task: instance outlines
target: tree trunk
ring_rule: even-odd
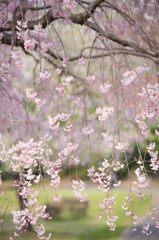
[[[17,190],[18,201],[19,199],[20,210],[24,210],[26,209],[25,204],[26,201],[27,203],[27,199],[25,199],[25,203],[23,198],[20,194],[19,196],[19,192]],[[14,174],[13,177],[14,180],[18,182],[19,180],[20,182],[21,183],[25,182],[24,181],[24,177],[19,175],[20,174]],[[22,230],[27,231],[33,231],[32,225],[30,223],[26,218],[27,223],[28,223],[24,229]],[[20,183],[19,187],[19,189],[21,189],[21,185],[22,186]]]

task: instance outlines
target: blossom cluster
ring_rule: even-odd
[[[10,157],[11,161],[10,167],[11,166],[13,171],[19,173],[19,179],[14,182],[14,186],[16,186],[18,194],[23,200],[23,210],[18,210],[12,211],[13,217],[13,222],[15,223],[17,231],[13,234],[15,235],[9,239],[14,239],[14,237],[19,236],[21,231],[25,231],[30,224],[35,225],[38,238],[41,239],[46,239],[46,240],[50,239],[51,235],[45,236],[45,229],[43,225],[39,223],[39,217],[44,218],[50,219],[49,214],[45,212],[46,208],[46,205],[39,205],[37,202],[38,191],[34,190],[32,187],[32,180],[36,183],[40,182],[41,175],[39,171],[39,175],[35,175],[32,170],[32,167],[35,167],[39,165],[39,162],[43,167],[43,168],[50,171],[51,177],[55,179],[53,173],[60,171],[59,163],[49,160],[50,154],[52,153],[51,149],[47,149],[45,143],[46,140],[49,141],[51,136],[47,136],[42,137],[39,141],[35,141],[31,139],[27,142],[20,141],[14,145],[7,151],[7,155],[4,154],[6,150],[3,144],[1,144],[1,154],[3,154],[3,158],[6,162]]]
[[[87,128],[82,129],[83,134],[88,135],[89,135],[94,132],[94,129],[89,129],[89,127],[85,127]]]
[[[80,202],[84,202],[86,200],[86,196],[88,195],[80,193],[83,191],[85,187],[84,182],[80,179],[76,179],[78,180],[72,180],[72,183],[73,191],[76,197],[80,199]]]
[[[1,80],[5,82],[11,75],[10,76],[9,69],[9,64],[3,63],[0,65],[1,79]]]
[[[125,210],[126,210],[125,216],[130,216],[132,217],[132,221],[133,225],[136,225],[138,223],[138,219],[137,215],[133,214],[132,209],[132,199],[129,195],[125,197],[125,201],[123,202],[122,209]],[[132,231],[136,231],[136,230],[135,226],[132,230]]]
[[[34,92],[31,88],[26,87],[25,90],[27,98],[31,100],[35,100],[35,101],[37,108],[41,108],[46,102],[46,99],[42,99],[36,98],[37,94],[38,93]]]
[[[111,107],[107,106],[102,108],[100,107],[95,109],[97,110],[94,112],[100,116],[98,117],[100,121],[104,121],[109,118],[109,117],[114,111],[114,107]]]
[[[104,83],[100,85],[100,92],[104,94],[108,92],[110,90],[111,84],[109,83]]]
[[[140,167],[135,170],[135,173],[137,177],[138,181],[138,187],[141,188],[146,188],[144,187],[148,186],[149,183],[143,170],[144,170],[144,166],[140,165]]]
[[[23,59],[21,57],[21,50],[19,49],[13,49],[15,50],[11,51],[11,56],[14,61],[19,68],[23,67],[24,66],[23,61]]]
[[[61,81],[62,81],[62,85],[63,85],[62,87],[60,84],[54,89],[57,91],[63,96],[66,92],[66,90],[63,86],[66,86],[67,85],[75,79],[71,76],[66,76],[68,77],[63,77]],[[60,74],[62,70],[58,69],[57,70],[58,74]],[[66,59],[63,61],[66,66],[67,61]]]
[[[79,57],[78,63],[81,65],[86,67],[87,65],[85,62],[83,57],[81,57],[80,59]]]
[[[65,7],[71,10],[75,9],[75,1],[73,0],[64,0],[64,4],[67,6]]]
[[[71,129],[72,125],[70,121],[69,121],[71,114],[61,113],[63,114],[59,114],[54,117],[49,116],[48,119],[49,117],[49,127],[52,129],[57,129],[55,128],[59,127],[60,123],[60,121],[62,122],[66,122],[66,124],[64,128],[63,127],[64,131],[69,132]]]
[[[151,170],[155,171],[154,172],[158,171],[159,167],[158,152],[159,151],[154,151],[155,147],[155,141],[154,143],[150,143],[148,147],[147,147],[149,155],[150,153],[151,159],[151,165],[150,163]]]
[[[78,165],[80,161],[78,158],[79,157],[71,156],[70,160],[69,161],[70,165]]]
[[[97,183],[99,184],[98,188],[108,195],[109,192],[113,181],[114,181],[113,176],[108,172],[108,168],[110,172],[111,170],[115,172],[119,170],[119,169],[123,169],[124,165],[125,164],[121,164],[119,160],[117,159],[109,161],[106,159],[104,159],[103,163],[102,161],[102,166],[98,168],[98,172],[95,171],[95,167],[93,166],[89,169],[87,170],[88,172],[87,176],[88,175],[93,183]],[[110,196],[105,198],[102,202],[99,203],[99,205],[102,209],[97,216],[98,219],[101,219],[103,214],[104,215],[107,217],[106,223],[110,228],[110,230],[114,231],[116,226],[114,222],[119,218],[113,214],[113,210],[112,207],[115,203],[114,198],[115,200],[115,196],[110,195]],[[120,186],[121,182],[122,181],[119,181],[115,180],[115,182],[112,186],[116,187]]]
[[[149,67],[144,66],[140,66],[136,68],[135,68],[131,71],[126,71],[123,76],[125,77],[121,80],[121,81],[123,85],[127,86],[133,82],[137,77],[138,75],[145,71],[147,72],[149,71]]]
[[[141,129],[141,133],[143,134],[147,134],[149,131],[147,126],[145,122],[146,118],[151,119],[156,116],[157,118],[159,114],[159,85],[158,83],[152,84],[149,83],[146,85],[147,86],[142,88],[142,92],[138,93],[138,94],[141,98],[143,102],[143,105],[141,113],[137,114],[136,117],[135,121],[139,124],[139,128]]]
[[[26,40],[28,37],[28,26],[26,21],[17,21],[17,26],[16,27],[18,31],[17,32],[18,39],[22,40]]]
[[[95,81],[95,76],[90,76],[86,77],[86,79],[89,83],[93,84],[97,83]]]
[[[101,219],[103,214],[104,215],[106,216],[106,223],[110,228],[111,231],[114,231],[116,227],[115,223],[114,223],[118,218],[118,216],[114,215],[113,212],[113,204],[114,206],[116,202],[115,201],[115,196],[109,196],[99,203],[99,205],[102,210],[97,216],[97,219]]]
[[[58,155],[60,158],[60,159],[64,161],[65,160],[66,160],[69,154],[76,151],[79,146],[79,144],[77,143],[68,143],[68,144],[62,151],[58,153]],[[76,161],[77,163],[77,160]]]
[[[111,135],[109,130],[103,133],[102,134],[103,137],[108,147],[113,148],[114,144],[113,143],[113,136]]]
[[[76,105],[82,107],[80,108],[84,108],[84,104],[78,96],[77,99],[76,97],[74,101],[73,101]]]

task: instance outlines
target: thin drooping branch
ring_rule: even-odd
[[[107,7],[105,8],[109,8],[116,11],[118,13],[127,21],[131,24],[134,25],[135,24],[135,20],[123,11],[112,4],[106,1],[105,2],[102,6],[102,8]]]
[[[144,48],[141,46],[133,42],[122,39],[111,33],[107,33],[100,28],[100,27],[89,21],[86,21],[85,24],[87,26],[103,37],[105,37],[110,40],[121,45],[125,47],[129,47],[135,49],[133,50],[138,51],[140,52],[151,56],[154,57],[158,58],[159,54],[158,52],[153,52],[148,49]]]
[[[144,58],[149,59],[154,62],[156,63],[156,59],[146,54],[140,52],[136,52],[132,50],[128,49],[121,49],[123,48],[115,49],[111,49],[111,53],[107,52],[107,53],[96,54],[89,56],[88,56],[83,53],[85,49],[89,49],[91,47],[86,47],[88,48],[81,49],[83,50],[79,53],[80,54],[73,57],[69,58],[69,62],[72,62],[78,60],[78,59],[83,57],[83,58],[87,59],[91,58],[92,59],[101,58],[111,56],[111,54],[115,55],[119,55],[121,54],[126,55],[130,55]],[[50,50],[47,52],[52,58],[53,56],[53,58],[58,60],[59,58],[62,62],[62,57],[58,55],[59,56],[55,55],[55,53]],[[101,48],[95,48],[96,50],[105,51],[105,49]]]

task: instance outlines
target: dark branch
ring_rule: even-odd
[[[153,52],[148,49],[144,48],[137,44],[130,41],[125,40],[120,38],[113,34],[109,33],[107,33],[104,31],[98,26],[91,22],[88,21],[84,24],[86,25],[91,29],[93,30],[100,35],[100,36],[105,37],[110,40],[119,44],[125,47],[129,47],[134,49],[137,53],[138,50],[140,52],[157,58],[159,55],[159,53],[157,53]]]

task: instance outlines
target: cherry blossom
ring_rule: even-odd
[[[83,134],[88,135],[89,135],[94,132],[94,129],[89,129],[89,127],[85,127],[87,128],[82,129]]]
[[[73,0],[64,0],[64,3],[68,9],[72,10],[75,9],[75,1]]]
[[[55,203],[56,202],[60,202],[61,198],[61,194],[57,194],[54,198]]]
[[[143,173],[143,169],[141,165],[140,167],[135,170],[135,173],[137,177],[138,181],[138,187],[140,188],[144,188],[149,185],[149,183],[147,179],[146,180],[146,176],[144,172]]]
[[[70,160],[69,161],[70,165],[78,165],[80,161],[78,158],[79,157],[71,156]]]
[[[22,21],[24,22],[18,21],[17,22],[17,26],[16,27],[18,31],[17,30],[17,35],[20,40],[26,40],[28,37],[28,31],[27,27],[28,29],[27,22],[28,21]]]
[[[149,222],[148,224],[143,226],[142,233],[147,234],[145,235],[150,235],[152,233],[149,229]]]
[[[155,141],[154,143],[150,143],[148,147],[147,147],[149,155],[150,153],[151,158],[151,162],[150,166],[152,170],[156,172],[157,170],[158,172],[159,164],[158,155],[158,151],[154,151],[155,147]]]
[[[86,79],[89,83],[93,84],[97,83],[95,81],[95,76],[90,76],[86,77]]]
[[[104,200],[99,203],[100,208],[102,208],[102,212],[101,210],[100,212],[97,216],[98,220],[99,219],[103,216],[101,215],[106,215],[106,223],[110,228],[111,231],[114,231],[116,227],[115,223],[114,223],[118,218],[118,216],[113,215],[112,210],[113,210],[112,207],[116,202],[115,201],[115,196],[110,196],[109,198],[105,198]]]
[[[46,99],[41,99],[35,98],[35,101],[37,105],[37,108],[41,108],[46,102]]]
[[[50,116],[48,116],[49,120],[49,126],[52,130],[53,129],[57,128],[60,124],[60,122],[58,122],[59,116],[59,115],[55,116],[54,118]]]
[[[62,66],[65,67],[67,66],[69,59],[69,57],[63,57]],[[69,0],[67,1],[71,2]]]
[[[24,45],[25,50],[28,51],[30,50],[33,51],[35,47],[35,44],[33,40],[29,39],[30,40],[25,40]]]
[[[35,92],[30,88],[26,87],[25,90],[27,98],[31,100],[36,98],[37,93]]]
[[[117,187],[121,185],[121,181],[115,181],[117,182],[112,185],[116,187]]]
[[[42,80],[46,80],[50,79],[51,75],[52,74],[47,71],[44,72],[42,72],[40,73],[40,77]]]
[[[8,78],[9,80],[10,75],[11,76],[9,72],[9,64],[3,63],[0,65],[1,78],[3,82],[4,81],[5,82]]]
[[[93,165],[91,168],[87,169],[88,173],[87,176],[92,177],[94,176],[95,171],[95,167]]]
[[[68,144],[62,151],[58,153],[58,155],[60,158],[60,159],[64,161],[70,153],[75,152],[73,151],[77,151],[76,150],[79,146],[79,144],[77,143],[68,143]]]
[[[61,74],[62,70],[62,69],[57,68],[56,70],[59,75]]]
[[[87,65],[83,59],[84,59],[82,56],[80,59],[79,57],[78,63],[81,65],[86,67]]]
[[[55,88],[58,92],[60,92],[62,96],[66,93],[65,89],[63,87],[59,86]]]
[[[65,85],[66,85],[73,81],[73,77],[71,76],[69,76],[63,79],[62,80],[62,84]]]
[[[56,129],[55,128],[59,127],[60,123],[60,121],[65,122],[67,122],[66,127],[64,127],[65,132],[66,131],[70,131],[72,126],[70,121],[68,121],[70,118],[71,114],[70,114],[63,113],[59,114],[53,118],[54,117],[49,116],[48,119],[49,117],[49,122],[50,126],[48,126],[52,129]]]
[[[74,102],[76,105],[81,107],[84,108],[84,104],[79,97],[75,99]]]
[[[85,187],[84,182],[80,179],[76,179],[78,180],[72,180],[72,183],[73,191],[76,197],[80,199],[80,202],[84,202],[86,200],[86,196],[88,195],[80,193],[83,191]]]
[[[102,135],[108,147],[113,148],[113,136],[111,135],[109,130],[104,133],[102,133]]]
[[[127,148],[126,149],[126,144],[124,143],[119,142],[115,147],[116,149],[122,151],[120,152],[125,152]]]
[[[145,66],[140,66],[131,71],[126,71],[123,76],[125,76],[123,77],[125,78],[120,81],[124,84],[122,85],[128,86],[130,84],[137,78],[138,74],[142,73],[144,71],[148,72],[149,70],[149,68]]]
[[[100,121],[105,121],[108,117],[109,119],[109,117],[114,111],[114,107],[111,107],[107,106],[102,108],[101,107],[97,108],[96,109],[95,113],[101,116],[98,117]]]
[[[21,57],[21,50],[20,49],[16,49],[13,51],[11,51],[11,56],[12,58],[15,62],[19,68],[20,68],[24,66],[23,61],[23,59]]]
[[[110,90],[111,84],[107,83],[104,83],[100,85],[100,92],[104,94]]]

